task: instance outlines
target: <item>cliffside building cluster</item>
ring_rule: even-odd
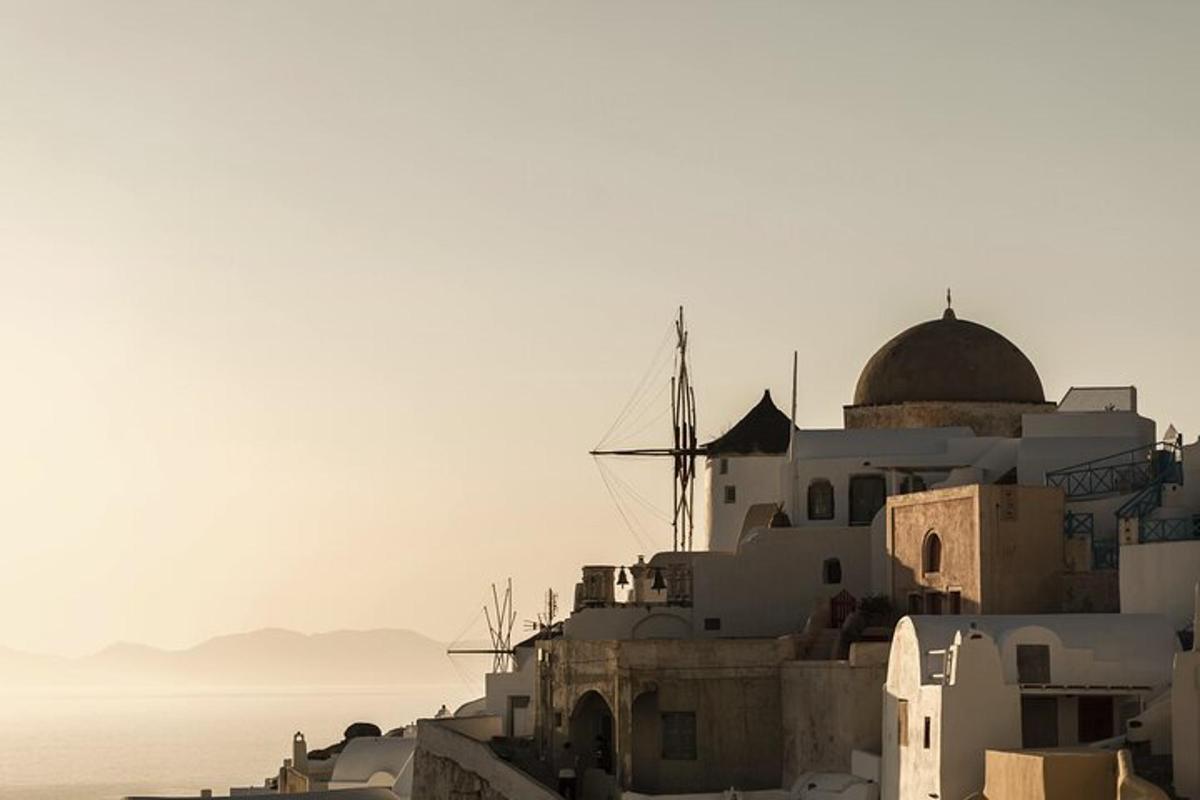
[[[559,797],[557,775],[572,775],[581,798],[662,796],[890,800],[989,798],[1200,797],[1200,662],[1192,648],[1200,558],[1200,458],[1197,444],[1139,414],[1135,387],[1078,387],[1049,403],[1034,365],[1007,338],[946,308],[943,316],[903,331],[868,359],[840,429],[816,430],[793,424],[767,393],[723,435],[704,445],[708,517],[704,550],[631,557],[627,564],[583,566],[570,616],[517,646],[514,670],[488,676],[486,699],[450,719],[421,721],[413,768],[413,797]]]

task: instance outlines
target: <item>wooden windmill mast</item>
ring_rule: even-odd
[[[592,456],[650,456],[671,458],[673,467],[673,512],[672,516],[673,546],[675,550],[691,550],[693,545],[694,515],[694,492],[697,456],[704,452],[697,443],[695,394],[690,375],[688,355],[688,334],[681,305],[675,323],[676,343],[675,372],[671,379],[670,392],[672,427],[672,445],[664,448],[639,448],[589,451]]]

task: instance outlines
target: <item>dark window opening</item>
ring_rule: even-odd
[[[1027,695],[1021,697],[1021,714],[1022,746],[1027,749],[1057,747],[1059,743],[1058,728],[1058,698],[1051,696],[1037,696]]]
[[[924,610],[924,604],[922,595],[918,593],[911,593],[908,597],[908,614],[922,614]]]
[[[1050,655],[1049,645],[1025,644],[1018,644],[1016,649],[1018,676],[1018,683],[1023,684],[1051,684]]]
[[[732,485],[724,486],[724,504],[731,504],[736,503],[736,486]]]
[[[903,477],[900,487],[900,493],[906,494],[925,491],[927,487],[925,480],[920,475],[910,474]]]
[[[924,749],[930,749],[932,736],[931,735],[931,717],[927,716],[924,719],[923,744]]]
[[[729,463],[728,458],[719,458],[719,474],[723,475],[728,473]]]
[[[957,590],[953,590],[948,593],[949,605],[949,609],[948,613],[952,615],[958,615],[962,614],[962,602],[961,591]]]
[[[808,516],[810,520],[830,520],[834,518],[835,512],[835,499],[833,485],[827,479],[816,479],[810,483],[807,492]]]
[[[696,727],[696,716],[694,712],[665,712],[661,714],[662,728],[662,758],[666,760],[696,760],[697,756]]]
[[[1078,739],[1081,744],[1085,744],[1111,738],[1115,735],[1114,726],[1114,704],[1112,696],[1091,696],[1085,695],[1078,697],[1077,723]]]
[[[943,595],[939,592],[932,592],[927,594],[926,601],[927,613],[931,615],[939,615],[943,614]]]
[[[842,582],[842,567],[839,559],[835,558],[829,558],[824,561],[823,568],[823,582],[828,585],[839,584]]]
[[[886,503],[886,485],[884,477],[880,475],[864,475],[850,478],[849,497],[849,524],[854,525],[867,525],[871,524],[876,514]]]
[[[932,530],[927,533],[922,550],[922,570],[925,575],[941,572],[942,554],[942,545],[940,536]]]
[[[721,628],[721,619],[716,617],[709,617],[704,619],[704,629],[710,631],[719,631]]]

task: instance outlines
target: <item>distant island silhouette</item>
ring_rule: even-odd
[[[169,650],[139,644],[116,643],[92,655],[76,658],[41,655],[0,647],[0,685],[24,687],[67,686],[164,687],[445,685],[461,681],[456,664],[464,674],[480,674],[480,657],[456,656],[454,664],[446,654],[446,645],[412,631],[400,629],[344,630],[308,635],[284,629],[270,628],[215,637],[187,649]]]

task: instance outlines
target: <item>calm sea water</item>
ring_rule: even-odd
[[[180,692],[121,692],[78,691],[17,694],[0,692],[0,800],[109,800],[129,794],[196,794],[204,787],[223,794],[230,786],[259,784],[289,756],[292,733],[303,730],[312,749],[339,741],[346,725],[357,720],[373,722],[386,730],[434,713],[443,702],[452,709],[482,692],[460,684],[456,686],[269,690],[257,689]]]

